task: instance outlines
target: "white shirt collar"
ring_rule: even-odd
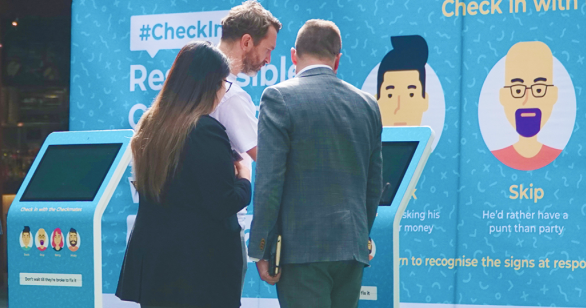
[[[333,69],[330,66],[321,64],[316,64],[318,65],[311,65],[306,67],[299,72],[296,72],[296,76],[298,76],[302,74],[302,73],[311,69],[320,68],[327,68],[331,70]]]
[[[232,82],[236,82],[237,78],[237,76],[231,73],[230,73],[228,77],[227,76],[227,80]]]

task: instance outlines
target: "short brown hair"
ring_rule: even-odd
[[[295,44],[296,51],[299,57],[301,57],[305,54],[309,54],[318,57],[318,58],[331,59],[335,58],[340,52],[341,48],[341,36],[339,28],[331,21],[317,19],[313,19],[306,22],[299,31],[297,37]]]
[[[273,26],[277,32],[281,29],[282,25],[277,18],[276,18],[257,1],[255,0],[248,0],[240,5],[232,8],[227,16],[223,18],[221,22],[222,28],[222,40],[227,41],[232,41],[240,39],[243,35],[248,34],[251,36],[255,45],[259,44],[262,39],[266,36],[270,26]]]

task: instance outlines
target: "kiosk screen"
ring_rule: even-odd
[[[403,179],[419,143],[418,141],[411,141],[407,142],[383,142],[382,145],[383,167],[383,193],[379,205],[390,206]]]
[[[29,183],[20,201],[93,201],[101,185],[112,165],[122,145],[120,142],[116,144],[95,144],[73,145],[52,145],[48,147]]]

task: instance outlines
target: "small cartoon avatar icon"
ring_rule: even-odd
[[[36,236],[35,243],[37,247],[37,249],[41,251],[45,251],[47,248],[48,244],[47,239],[47,235],[46,231],[42,228],[37,231]]]
[[[422,121],[423,113],[429,109],[429,96],[426,92],[426,74],[425,67],[428,57],[428,47],[424,38],[418,35],[411,36],[395,36],[390,38],[393,48],[381,61],[378,71],[378,78],[377,97],[381,114],[383,126],[420,126]]]
[[[30,227],[28,226],[24,226],[24,228],[20,236],[20,244],[22,249],[26,251],[29,251],[32,247],[32,242],[31,238]]]
[[[373,240],[369,237],[368,245],[369,253],[369,261],[373,259],[376,254],[376,246]]]
[[[550,118],[554,106],[558,99],[558,87],[554,85],[553,74],[553,56],[549,47],[543,42],[535,41],[531,42],[521,42],[512,46],[505,59],[505,85],[500,90],[499,97],[500,103],[503,107],[508,121],[519,135],[519,141],[512,145],[492,152],[497,159],[509,167],[519,170],[533,170],[541,168],[555,160],[562,150],[553,148],[539,142],[537,137],[540,131]]]
[[[62,232],[60,228],[57,228],[53,231],[52,236],[51,245],[54,250],[57,251],[61,251],[64,245],[64,242]]]
[[[71,228],[68,234],[68,249],[72,251],[72,252],[76,252],[79,248],[78,241],[79,236],[76,230],[77,229]]]

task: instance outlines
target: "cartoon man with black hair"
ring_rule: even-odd
[[[553,81],[553,56],[551,50],[545,43],[537,41],[515,43],[508,52],[505,61],[505,85],[500,90],[499,99],[508,121],[519,135],[519,140],[513,145],[492,152],[497,159],[509,167],[519,170],[535,170],[543,167],[554,161],[562,151],[545,145],[538,140],[538,134],[550,118],[554,106],[558,99],[558,88]]]
[[[78,234],[76,230],[77,229],[71,228],[69,233],[68,234],[68,238],[69,244],[68,248],[73,252],[75,252],[79,249],[78,244]]]
[[[391,38],[393,49],[387,53],[381,62],[378,71],[377,98],[381,114],[383,126],[420,126],[423,114],[429,108],[429,96],[425,88],[426,79],[425,68],[428,57],[428,47],[424,38],[418,35],[410,36],[395,36]]]
[[[32,248],[31,239],[30,227],[29,226],[25,226],[21,234],[21,246],[23,250],[28,251]]]

